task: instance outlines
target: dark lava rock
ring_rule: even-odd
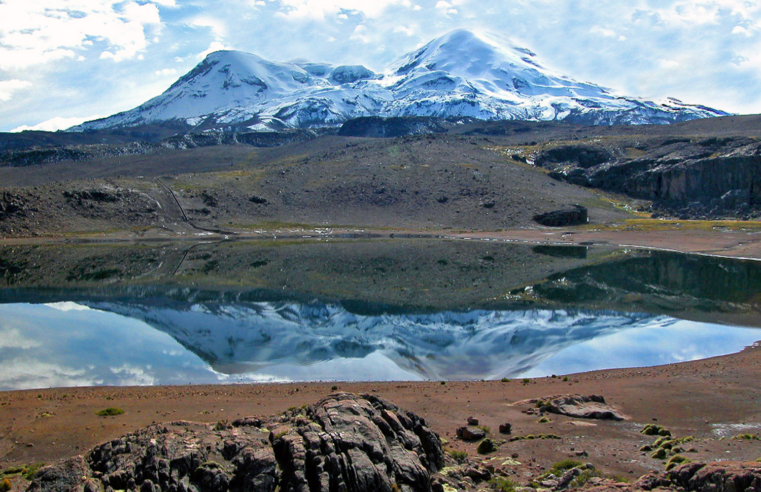
[[[343,124],[338,133],[341,136],[381,138],[390,138],[408,135],[440,133],[446,133],[453,124],[444,119],[421,117],[362,117],[349,120]]]
[[[485,438],[486,436],[485,431],[477,427],[461,427],[457,429],[456,433],[459,438],[465,441],[477,441]]]
[[[552,413],[565,415],[577,418],[583,418],[607,420],[624,420],[624,416],[607,404],[602,396],[594,395],[589,396],[573,395],[553,397],[544,407],[548,411]]]
[[[41,469],[30,484],[29,491],[77,491],[116,490],[212,492],[239,491],[389,491],[431,491],[431,476],[444,466],[444,453],[438,435],[429,429],[423,419],[375,396],[340,393],[330,396],[309,407],[267,419],[246,418],[237,420],[231,425],[214,425],[184,421],[153,425],[96,447],[83,457],[79,456]]]
[[[254,203],[257,204],[266,204],[268,203],[267,199],[254,195],[249,200]]]
[[[761,463],[733,462],[717,462],[707,464],[689,463],[672,470],[668,475],[672,483],[688,491],[733,492],[737,491],[754,492],[761,492]]]
[[[0,195],[0,221],[9,216],[20,214],[24,211],[26,204],[24,200],[21,196],[8,192],[2,192]]]
[[[607,149],[581,145],[569,145],[557,147],[543,152],[536,159],[535,164],[542,167],[551,168],[558,164],[572,164],[585,169],[602,164],[614,158],[613,156]]]
[[[588,222],[588,212],[587,208],[580,205],[574,205],[570,208],[552,211],[542,214],[534,215],[533,220],[542,225],[550,227],[564,227],[585,224]]]
[[[504,434],[511,434],[512,428],[512,424],[509,423],[499,424],[499,433]]]

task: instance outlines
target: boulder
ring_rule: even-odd
[[[602,396],[594,395],[589,396],[573,395],[566,395],[552,398],[543,408],[552,413],[564,415],[576,418],[598,419],[605,420],[624,420],[624,416],[605,402],[605,400]]]
[[[459,427],[456,432],[457,436],[464,441],[476,441],[486,438],[486,433],[484,430],[477,427]]]
[[[510,423],[499,424],[499,433],[504,434],[511,434],[512,426]]]
[[[557,210],[533,216],[533,220],[542,225],[549,227],[565,227],[586,224],[588,221],[588,212],[587,208],[580,205],[572,205],[570,208]]]
[[[431,491],[431,476],[444,466],[444,453],[438,435],[429,429],[425,420],[375,396],[338,393],[327,397],[313,406],[268,418],[244,418],[224,426],[187,422],[156,424],[101,445],[82,456],[40,469],[27,490],[40,491],[138,490],[149,492],[164,490],[211,491],[243,490],[270,491],[278,490],[319,491]]]

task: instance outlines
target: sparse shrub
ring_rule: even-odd
[[[537,422],[542,424],[546,423],[550,423],[552,421],[547,417],[541,417]]]
[[[41,462],[25,466],[22,471],[22,475],[26,480],[31,481],[37,473],[45,464]]]
[[[638,450],[641,452],[651,452],[653,449],[653,447],[649,445],[644,445]]]
[[[462,462],[466,461],[468,457],[468,453],[464,451],[452,450],[447,450],[448,454],[456,461],[458,462]]]
[[[510,382],[510,379],[506,377],[503,377],[501,380],[501,382],[506,383]]]
[[[488,454],[494,452],[498,450],[498,446],[491,438],[487,438],[482,440],[479,444],[476,451],[480,454]]]
[[[6,492],[11,490],[12,486],[11,482],[8,478],[4,478],[0,483],[0,492]]]
[[[741,434],[733,437],[732,439],[735,440],[752,440],[756,441],[761,440],[758,435],[746,433],[747,434]]]
[[[588,468],[583,471],[569,483],[568,487],[572,489],[583,487],[584,485],[588,483],[591,478],[599,477],[603,477],[603,474],[599,471],[595,469]]]
[[[216,431],[221,431],[226,430],[229,426],[229,422],[226,420],[220,420],[215,424],[214,429]]]
[[[96,415],[103,417],[110,416],[115,416],[124,414],[126,412],[122,409],[117,407],[109,407],[107,408],[96,412]]]
[[[580,461],[569,459],[565,459],[554,463],[549,472],[557,476],[562,475],[562,473],[566,471],[575,468],[580,467],[584,464]]]
[[[647,424],[640,432],[645,435],[653,436],[657,435],[664,436],[671,436],[671,432],[663,427],[659,425],[653,424]]]
[[[674,468],[679,465],[692,462],[687,458],[680,455],[675,455],[670,458],[666,463],[665,470],[668,471]]]
[[[441,381],[440,384],[443,385],[441,386],[446,385],[446,381]]]
[[[524,385],[528,385],[531,381],[529,378],[525,378],[522,380],[522,384]]]
[[[569,380],[568,376],[564,376],[563,379],[564,382],[568,382]]]
[[[489,484],[493,490],[500,492],[514,492],[517,485],[508,478],[500,477],[493,477],[489,482]]]
[[[331,387],[331,391],[335,391],[338,390],[338,386],[335,385]]]
[[[666,449],[662,448],[658,448],[655,452],[651,454],[651,458],[656,459],[664,459],[668,456],[668,452]]]
[[[485,432],[485,433],[489,434],[491,431],[489,426],[484,425],[482,426],[478,426],[478,428],[479,428]]]

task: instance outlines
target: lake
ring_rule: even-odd
[[[492,241],[416,239],[347,239],[343,240],[272,240],[208,242],[175,241],[138,244],[79,244],[0,247],[0,388],[5,390],[66,386],[184,384],[294,381],[421,380],[497,379],[560,375],[597,369],[657,365],[733,353],[761,339],[761,263],[664,252],[585,247],[535,246]]]

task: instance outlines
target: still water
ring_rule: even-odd
[[[515,378],[562,374],[606,368],[644,366],[698,359],[735,352],[761,339],[761,264],[665,253],[577,248],[533,247],[491,243],[397,240],[375,241],[192,244],[186,245],[14,247],[0,250],[0,389],[22,389],[58,386],[183,384],[286,381],[433,380]]]

